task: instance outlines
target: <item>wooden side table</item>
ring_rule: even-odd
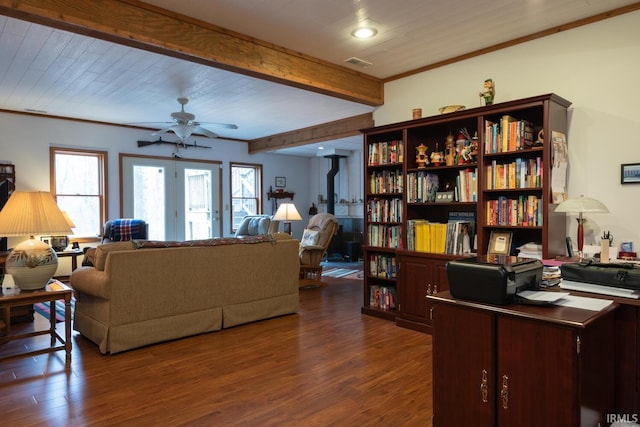
[[[0,357],[0,361],[18,357],[35,355],[62,350],[66,352],[66,365],[70,364],[72,347],[71,338],[71,306],[72,288],[58,280],[54,280],[43,289],[32,291],[22,291],[18,288],[3,288],[0,297],[0,309],[4,309],[4,320],[6,331],[6,336],[0,337],[0,344],[11,341],[49,334],[51,338],[49,347]],[[11,334],[11,308],[31,304],[49,302],[50,306],[50,329],[18,334]],[[64,338],[56,331],[55,300],[65,300],[65,334]]]
[[[60,258],[71,257],[71,271],[75,270],[78,266],[78,262],[77,258],[83,255],[83,250],[65,250],[67,251],[56,252],[57,257]],[[67,283],[69,282],[69,275],[62,275],[60,276],[54,276],[54,278],[60,281]]]
[[[33,305],[26,305],[22,306],[14,307],[11,313],[11,320],[13,323],[24,322],[32,322],[34,319],[34,310]],[[9,255],[11,251],[0,251],[0,274],[4,274],[4,267],[6,259]],[[4,335],[5,333],[6,326],[3,321],[0,320],[0,335]],[[0,317],[4,319],[3,311],[4,310],[0,309]]]

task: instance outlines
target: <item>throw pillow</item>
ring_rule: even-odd
[[[317,245],[320,235],[318,231],[309,229],[304,229],[304,230],[301,242],[301,246],[304,247],[309,246],[313,246]]]

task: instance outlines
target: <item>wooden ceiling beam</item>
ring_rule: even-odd
[[[249,141],[249,146],[248,150],[250,154],[300,146],[326,141],[339,139],[361,134],[362,129],[370,128],[374,126],[373,113],[366,113],[364,114],[318,125],[256,139]]]
[[[135,0],[0,0],[0,14],[134,47],[215,67],[242,74],[372,106],[383,105],[383,83],[380,79],[300,53],[237,33],[188,17]]]

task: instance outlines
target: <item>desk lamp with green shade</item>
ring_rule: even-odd
[[[10,253],[5,262],[5,272],[12,275],[15,283],[22,291],[35,290],[44,288],[56,271],[58,264],[58,259],[54,250],[47,244],[33,237],[37,235],[67,235],[72,233],[71,229],[50,193],[39,191],[34,192],[14,191],[0,213],[0,236],[7,237],[30,236],[29,239],[17,245]]]

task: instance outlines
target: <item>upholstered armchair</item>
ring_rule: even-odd
[[[126,241],[135,239],[148,240],[148,225],[145,220],[137,219],[120,218],[120,219],[109,220],[104,223],[101,239],[102,244],[121,241]],[[85,247],[83,251],[84,255],[82,265],[87,266],[93,265],[96,247]]]
[[[271,215],[247,215],[242,220],[235,233],[234,237],[242,237],[272,234],[278,231],[279,221],[273,221]]]
[[[322,286],[326,284],[321,282],[322,268],[321,262],[338,227],[338,222],[334,215],[326,213],[321,213],[311,217],[307,226],[304,231],[299,250],[300,267],[299,282],[299,287],[312,286]]]

